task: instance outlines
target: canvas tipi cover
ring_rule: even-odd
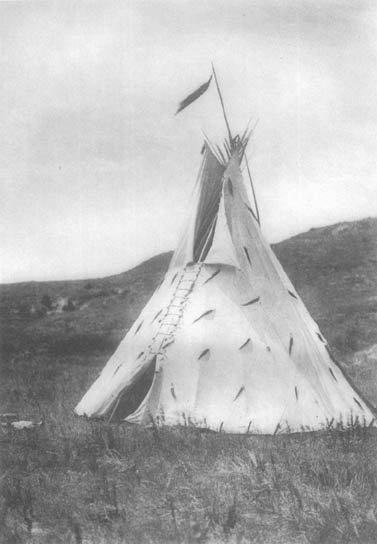
[[[224,161],[206,144],[195,193],[193,208],[169,269],[163,281],[97,379],[75,409],[77,414],[143,424],[192,425],[234,433],[270,433],[320,429],[334,422],[356,420],[369,424],[374,418],[372,411],[351,385],[331,355],[328,345],[262,234],[248,198],[241,171],[242,145],[234,145]]]

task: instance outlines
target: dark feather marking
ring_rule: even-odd
[[[152,320],[151,323],[153,323],[161,313],[162,311],[162,309],[158,311]]]
[[[288,290],[288,292],[293,298],[298,299],[298,298],[292,291]]]
[[[329,367],[329,370],[331,374],[335,381],[337,381],[337,379],[332,369]]]
[[[245,389],[245,386],[242,386],[235,397],[233,401],[234,402],[238,399],[241,394]]]
[[[174,389],[173,383],[172,385],[171,383],[171,388],[170,390],[171,394],[175,400],[177,399]]]
[[[259,301],[260,299],[260,297],[258,297],[256,298],[251,300],[247,302],[242,304],[242,306],[246,306],[251,305]]]
[[[246,348],[246,345],[250,342],[250,338],[248,338],[239,348],[239,350],[242,350],[245,346]]]
[[[140,329],[143,323],[143,321],[142,321],[137,328],[134,334],[136,335]]]
[[[220,273],[220,269],[217,270],[208,278],[207,279],[203,284],[204,285],[214,278],[214,277]]]
[[[204,317],[208,315],[213,312],[214,312],[214,309],[210,309],[212,310],[209,310],[205,312],[193,321],[193,323],[195,323]]]
[[[248,261],[250,265],[252,264],[251,261],[249,254],[249,253],[246,247],[244,247],[244,251],[248,260]]]
[[[293,337],[290,338],[289,349],[289,355],[291,355],[293,346]]]
[[[358,400],[354,397],[355,398],[353,398],[356,404],[364,411],[364,409]]]
[[[198,360],[199,360],[206,355],[210,351],[208,347],[207,349],[206,349],[199,355]]]
[[[173,277],[171,281],[171,286],[173,284],[177,277],[178,273],[176,273]]]
[[[140,352],[137,358],[137,360],[141,358],[144,354],[143,350],[142,352]]]
[[[321,334],[318,332],[316,333],[318,337],[322,343],[325,343],[325,341]]]
[[[296,385],[295,387],[295,392],[296,400],[298,400],[298,389]]]

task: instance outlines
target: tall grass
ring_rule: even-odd
[[[106,355],[86,356],[79,354],[64,357],[42,353],[34,356],[20,355],[9,361],[3,374],[1,397],[4,411],[16,411],[20,417],[31,417],[42,424],[31,430],[16,431],[9,425],[3,425],[1,431],[0,530],[2,543],[28,542],[39,543],[187,543],[216,542],[253,543],[373,543],[377,541],[377,491],[376,430],[355,424],[346,430],[330,430],[319,433],[280,435],[273,437],[218,434],[191,428],[143,428],[125,425],[113,425],[76,418],[71,410],[93,377],[93,367],[101,368]]]

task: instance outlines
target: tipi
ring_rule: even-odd
[[[193,208],[182,237],[163,281],[97,379],[75,409],[76,414],[142,424],[191,425],[232,433],[268,433],[321,429],[339,421],[358,420],[369,424],[375,419],[372,410],[350,384],[332,356],[326,341],[301,300],[261,232],[258,216],[250,204],[241,169],[248,138],[246,132],[242,137],[230,138],[222,151],[206,141],[203,148],[203,158],[195,190]]]

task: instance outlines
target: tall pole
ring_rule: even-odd
[[[227,118],[223,99],[219,85],[215,69],[213,63],[211,63],[212,65],[212,69],[219,97],[223,113],[224,118],[228,132],[230,143],[231,147],[232,145],[232,136],[229,123]]]
[[[244,156],[248,173],[249,178],[252,190],[253,197],[256,211],[257,216],[257,220],[260,226],[260,216],[257,202],[256,195],[249,166],[248,160],[246,154]]]

